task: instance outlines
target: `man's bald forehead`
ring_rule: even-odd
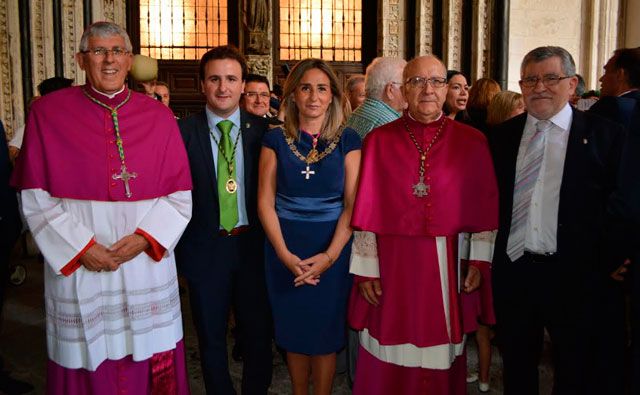
[[[446,77],[446,68],[444,64],[437,56],[433,55],[423,55],[415,58],[409,61],[406,65],[403,72],[403,79],[405,80],[410,77],[414,75],[415,71],[421,68],[434,63],[437,63],[441,69],[443,77]],[[409,75],[410,71],[413,75]]]

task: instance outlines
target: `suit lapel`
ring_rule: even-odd
[[[518,132],[508,133],[508,139],[506,142],[507,147],[505,151],[507,155],[505,158],[505,169],[508,169],[507,178],[507,185],[509,185],[510,189],[507,193],[511,200],[513,199],[513,195],[515,183],[517,160],[520,145],[526,123],[527,117],[526,113],[521,115],[517,122],[516,127],[512,129]]]
[[[575,180],[580,180],[585,170],[582,166],[586,163],[581,158],[584,151],[583,145],[589,144],[589,136],[587,133],[588,129],[584,114],[572,108],[573,115],[568,139],[561,185],[559,201],[558,223],[563,223],[562,215],[567,212],[565,205],[572,201],[572,196],[575,192]],[[574,182],[564,182],[567,180],[574,180]]]
[[[197,135],[203,158],[203,163],[207,170],[210,180],[210,184],[216,193],[212,194],[217,197],[217,184],[215,168],[210,137],[210,133],[206,115],[204,111],[199,114],[199,119],[197,123]]]
[[[252,191],[249,190],[253,184],[252,182],[253,178],[254,157],[252,149],[254,136],[252,132],[252,122],[245,112],[241,110],[240,123],[241,123],[240,128],[242,135],[242,145],[244,161],[244,185],[247,192],[247,196],[251,196]]]

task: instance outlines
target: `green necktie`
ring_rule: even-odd
[[[233,124],[230,120],[223,120],[217,124],[217,128],[221,131],[217,164],[217,181],[220,215],[220,224],[225,230],[230,231],[234,228],[238,221],[238,215],[237,194],[228,192],[227,189],[227,181],[232,178],[236,181],[236,177],[231,177],[236,174],[234,149],[231,139],[230,134]]]

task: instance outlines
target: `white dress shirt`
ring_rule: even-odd
[[[557,232],[559,201],[568,139],[573,115],[571,107],[568,103],[559,112],[549,119],[553,125],[546,132],[544,144],[544,154],[539,175],[534,187],[530,209],[525,230],[525,251],[541,254],[555,253],[557,249]],[[536,124],[539,120],[528,114],[520,144],[517,160],[516,174],[522,165],[528,143],[536,131]]]

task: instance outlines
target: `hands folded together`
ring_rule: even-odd
[[[325,271],[333,264],[334,260],[328,253],[324,252],[315,255],[306,259],[302,260],[295,255],[289,252],[288,256],[281,260],[285,265],[296,277],[293,284],[297,287],[305,284],[310,285],[317,285],[320,281],[320,275]]]
[[[114,271],[118,269],[120,265],[132,259],[149,247],[149,242],[143,236],[136,234],[131,234],[124,237],[108,248],[101,244],[97,243],[92,246],[84,253],[80,259],[80,263],[88,270],[97,272],[106,271]]]

